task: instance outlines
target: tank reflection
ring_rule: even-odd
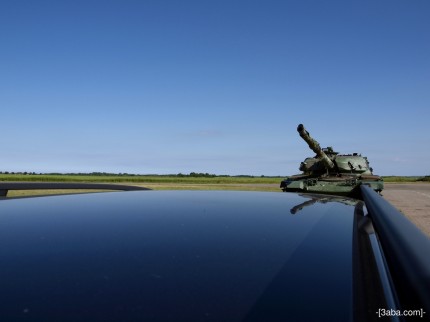
[[[303,208],[311,206],[315,204],[316,203],[322,203],[324,204],[328,202],[338,202],[346,205],[355,206],[357,205],[358,200],[348,198],[344,198],[337,196],[331,196],[307,194],[298,194],[301,196],[306,198],[310,198],[310,199],[295,206],[290,209],[290,213],[293,215],[302,210]]]

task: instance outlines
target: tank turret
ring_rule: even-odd
[[[297,130],[302,139],[307,143],[309,147],[316,155],[305,159],[300,165],[301,174],[291,176],[282,181],[280,186],[283,191],[295,191],[342,195],[352,196],[356,197],[359,192],[358,185],[363,184],[370,185],[375,191],[381,192],[383,188],[383,182],[382,178],[373,174],[368,161],[367,157],[357,153],[347,154],[341,154],[334,152],[333,147],[321,148],[319,143],[311,137],[309,133],[302,124],[298,124]]]

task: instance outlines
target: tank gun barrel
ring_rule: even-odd
[[[309,146],[311,150],[312,150],[316,153],[317,157],[321,159],[325,166],[329,169],[331,169],[335,167],[334,163],[332,161],[321,148],[318,142],[311,137],[309,133],[302,124],[299,124],[297,128],[298,133]]]

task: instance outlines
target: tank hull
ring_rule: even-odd
[[[369,178],[351,177],[347,178],[329,177],[325,178],[311,177],[305,177],[301,174],[296,177],[289,177],[281,182],[280,187],[284,192],[299,192],[314,193],[345,196],[359,198],[360,196],[360,191],[359,186],[363,184],[369,186],[374,190],[380,193],[384,187],[384,183],[381,177],[373,176],[376,178]]]

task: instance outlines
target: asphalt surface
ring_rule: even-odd
[[[389,183],[385,183],[385,187],[382,193],[383,197],[404,214],[420,229],[430,238],[430,183],[409,183],[405,184]]]

